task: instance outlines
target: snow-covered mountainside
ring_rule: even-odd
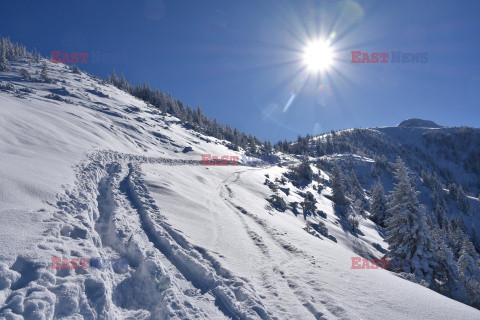
[[[326,154],[318,159],[321,163],[310,170],[315,179],[302,181],[291,177],[292,171],[287,165],[251,166],[247,163],[225,166],[202,166],[202,154],[242,156],[244,150],[232,151],[228,142],[200,134],[179,120],[97,78],[45,60],[20,59],[10,61],[11,71],[0,72],[0,302],[0,319],[385,319],[479,319],[480,311],[381,268],[352,269],[352,258],[382,258],[388,248],[383,230],[363,213],[357,216],[358,225],[352,229],[347,225],[344,213],[332,203],[330,159],[340,159],[360,171],[371,171],[370,165],[383,162],[364,155]],[[282,163],[300,164],[296,157],[278,153]],[[47,63],[49,81],[42,80],[42,63]],[[370,129],[376,134],[389,135],[389,128]],[[401,138],[409,141],[409,128],[395,128],[402,131]]]
[[[418,125],[345,130],[313,137],[300,138],[293,144],[278,143],[274,148],[293,154],[306,154],[318,169],[331,173],[334,201],[339,209],[347,212],[346,217],[352,227],[358,215],[369,218],[386,232],[385,239],[389,246],[386,257],[403,262],[391,263],[388,269],[406,275],[410,279],[443,294],[476,307],[480,307],[480,208],[479,204],[480,176],[480,129],[466,127],[454,128],[444,127],[434,128],[419,121],[415,121]]]

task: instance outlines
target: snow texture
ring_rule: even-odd
[[[0,72],[1,85],[13,85],[14,90],[0,90],[0,319],[385,319],[479,319],[480,311],[443,296],[382,269],[351,269],[351,258],[361,255],[368,258],[381,257],[386,245],[375,224],[367,219],[360,219],[359,233],[355,235],[345,229],[331,202],[331,190],[326,188],[319,192],[310,188],[301,192],[312,191],[323,216],[297,217],[290,208],[282,214],[268,205],[269,187],[263,184],[266,174],[273,178],[282,176],[287,168],[238,166],[216,167],[201,166],[201,154],[224,155],[243,155],[227,148],[228,142],[206,137],[187,128],[175,118],[161,114],[156,109],[92,76],[74,73],[64,65],[47,62],[49,75],[56,83],[25,81],[18,71],[24,67],[31,75],[40,74],[42,63],[11,62],[12,71]],[[127,259],[127,267],[52,269],[52,257],[60,257],[71,262],[75,259]],[[331,238],[306,231],[306,224],[321,222],[327,227]],[[283,196],[288,202],[301,201],[300,190],[289,183],[290,193]]]

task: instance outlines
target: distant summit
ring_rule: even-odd
[[[432,121],[419,119],[408,119],[401,122],[401,123],[396,126],[399,127],[414,127],[433,128],[440,128],[442,127],[438,125]]]

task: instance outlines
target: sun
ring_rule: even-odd
[[[317,41],[312,41],[305,46],[303,53],[303,61],[306,66],[310,71],[315,72],[325,71],[332,65],[333,59],[333,54],[328,42],[320,40],[315,40]]]

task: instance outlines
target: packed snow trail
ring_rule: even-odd
[[[140,177],[139,172],[134,170],[135,165],[129,164],[130,170],[128,177],[126,191],[129,199],[140,215],[143,228],[149,239],[154,245],[167,259],[173,263],[182,275],[203,293],[208,292],[215,297],[215,303],[225,315],[234,319],[247,319],[256,314],[262,319],[271,319],[266,312],[253,291],[246,289],[244,284],[238,279],[234,279],[229,272],[221,268],[216,267],[215,263],[202,251],[194,248],[181,236],[169,227],[160,217],[157,207],[153,205],[143,181]],[[237,299],[239,292],[243,293],[241,301]],[[239,289],[230,290],[236,285]]]
[[[385,270],[351,270],[351,256],[358,256],[347,248],[326,238],[320,239],[304,231],[305,221],[288,213],[280,213],[266,207],[268,195],[272,192],[263,183],[266,172],[272,177],[276,170],[252,168],[185,166],[170,169],[156,164],[142,164],[142,170],[145,175],[145,185],[171,228],[184,237],[192,246],[201,248],[212,257],[220,267],[242,279],[258,294],[267,312],[279,319],[352,319],[359,318],[382,319],[387,314],[394,319],[438,318],[448,314],[455,318],[469,319],[469,315],[460,315],[455,311],[437,306],[433,308],[425,307],[425,303],[434,303],[430,294],[441,297],[432,291],[402,279]],[[397,309],[396,304],[407,307]],[[445,303],[451,299],[443,297]]]
[[[49,222],[50,228],[46,233],[46,242],[37,245],[39,249],[52,252],[52,256],[97,257],[104,259],[126,257],[128,261],[128,271],[111,269],[99,271],[91,268],[86,270],[50,269],[50,265],[31,262],[20,256],[9,273],[12,281],[11,289],[5,298],[5,305],[0,311],[6,318],[20,313],[26,318],[53,315],[60,317],[79,315],[93,319],[119,319],[131,316],[137,319],[166,319],[213,318],[252,319],[272,319],[264,309],[256,294],[241,281],[219,266],[200,248],[194,248],[163,221],[158,209],[149,196],[138,171],[140,161],[170,165],[183,165],[197,163],[192,161],[142,157],[108,152],[100,152],[90,156],[90,161],[79,166],[77,170],[78,181],[75,190],[66,190],[55,205],[59,210]],[[55,299],[55,294],[60,294],[64,299]]]
[[[261,254],[262,263],[258,263],[263,267],[261,271],[264,289],[279,299],[275,303],[276,310],[283,311],[282,318],[291,318],[302,314],[302,319],[308,319],[312,316],[316,319],[328,319],[311,303],[316,299],[313,297],[309,297],[302,290],[302,286],[299,286],[288,273],[284,270],[283,266],[297,259],[309,259],[308,254],[281,239],[277,230],[271,228],[266,221],[250,213],[245,209],[233,202],[234,194],[229,186],[233,184],[239,180],[241,174],[249,170],[235,172],[221,183],[220,196],[231,207],[233,211],[237,213],[253,243],[257,246]],[[297,307],[285,309],[285,307],[293,299],[299,300],[299,306],[303,306],[311,315],[306,314]],[[231,180],[234,175],[235,179]]]

